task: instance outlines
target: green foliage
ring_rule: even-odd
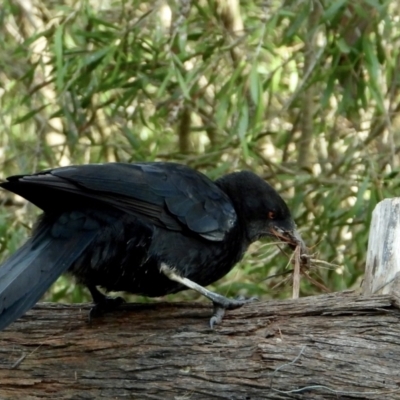
[[[400,118],[400,84],[398,7],[386,0],[297,1],[241,2],[240,10],[232,3],[221,0],[190,2],[120,0],[101,5],[93,1],[42,2],[33,0],[31,10],[9,0],[5,0],[0,8],[0,150],[3,176],[74,163],[118,161],[167,160],[183,162],[206,173],[212,178],[236,169],[249,168],[263,176],[280,191],[289,204],[298,225],[315,259],[326,263],[314,263],[312,277],[333,291],[358,286],[363,272],[371,213],[377,202],[398,192]],[[290,275],[266,278],[290,268],[289,253],[283,254],[275,246],[262,243],[252,247],[242,264],[217,284],[217,290],[229,295],[235,294],[286,297],[290,294]],[[3,205],[0,215],[0,242],[3,259],[30,233],[23,223],[31,224],[38,211],[7,193],[2,193]],[[75,288],[68,277],[62,277],[49,294],[48,299],[78,301],[87,298],[84,290]],[[303,279],[302,295],[317,293],[320,289]],[[193,293],[187,292],[172,298],[192,298]]]

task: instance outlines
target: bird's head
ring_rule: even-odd
[[[242,171],[236,173],[228,174],[216,182],[228,195],[231,199],[238,214],[242,227],[244,227],[247,238],[250,243],[264,237],[274,237],[289,244],[293,249],[300,244],[303,253],[305,245],[296,229],[296,226],[292,218],[289,208],[279,194],[270,185],[257,175],[249,171]]]

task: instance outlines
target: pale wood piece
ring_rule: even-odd
[[[400,293],[400,198],[382,200],[375,208],[373,213],[369,236],[365,276],[363,286],[363,295],[378,294]]]
[[[0,333],[0,400],[85,399],[177,399],[224,399],[229,400],[289,399],[400,399],[400,323],[399,298],[393,295],[355,296],[351,293],[345,292],[291,300],[253,303],[227,313],[222,324],[212,331],[208,328],[211,307],[207,304],[186,304],[170,303],[127,305],[121,310],[87,323],[88,305],[39,304],[25,316]]]

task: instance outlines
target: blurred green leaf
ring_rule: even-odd
[[[56,62],[56,82],[58,90],[62,90],[64,82],[64,70],[63,65],[64,67],[63,48],[63,37],[64,33],[63,29],[63,25],[59,25],[55,30],[54,41],[54,50]]]
[[[398,177],[400,132],[397,116],[400,102],[399,54],[400,12],[395,2],[372,0],[360,3],[341,0],[332,3],[268,1],[268,7],[258,2],[240,2],[240,15],[226,24],[213,2],[194,2],[185,16],[179,3],[132,0],[128,2],[95,3],[33,4],[30,15],[14,2],[5,1],[0,16],[0,151],[3,177],[62,165],[92,162],[161,160],[176,161],[194,166],[214,179],[232,170],[252,169],[274,186],[288,203],[313,257],[335,266],[314,265],[311,274],[333,291],[357,285],[363,274],[372,209],[380,199],[398,195],[400,185]],[[291,296],[290,276],[280,276],[264,281],[267,276],[287,270],[291,250],[264,243],[253,244],[239,266],[210,288],[232,294],[239,293],[279,298]],[[13,205],[13,195],[2,192],[0,200],[5,204],[0,215],[0,250],[3,258],[13,252],[28,235],[38,210],[20,201]],[[89,299],[86,290],[74,286],[69,277],[62,277],[48,294],[48,300],[81,301]],[[178,131],[187,134],[189,152],[180,154]],[[302,279],[301,294],[306,295],[320,292],[312,284]],[[304,147],[311,167],[307,172],[300,166]],[[174,299],[195,299],[197,295],[189,291],[170,297]],[[190,123],[183,130],[182,107],[190,112]],[[141,297],[132,297],[139,301],[150,301]],[[232,26],[245,27],[235,31]]]

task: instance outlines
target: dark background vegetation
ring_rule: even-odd
[[[399,194],[400,96],[400,9],[396,1],[376,0],[292,0],[288,1],[212,0],[114,1],[4,0],[0,6],[0,147],[1,177],[74,163],[165,160],[182,162],[215,178],[230,171],[247,168],[257,172],[277,188],[288,203],[314,258],[312,276],[332,291],[358,287],[362,279],[372,210],[379,200]],[[286,297],[290,295],[290,276],[267,277],[290,268],[288,251],[284,254],[275,246],[266,242],[253,246],[242,263],[213,287],[225,295],[240,294],[265,297]],[[19,246],[28,235],[38,210],[18,197],[2,192],[0,215],[1,258],[5,258]],[[80,301],[88,299],[86,292],[63,276],[46,296],[47,300]],[[303,295],[318,293],[321,289],[303,278],[301,289]],[[172,297],[179,300],[197,298],[196,293],[186,292]]]

